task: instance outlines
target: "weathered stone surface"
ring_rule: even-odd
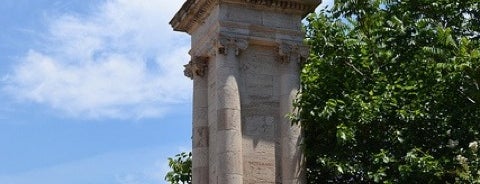
[[[254,74],[256,74],[273,75],[277,73],[274,66],[276,64],[275,62],[275,58],[272,57],[273,53],[270,54],[272,55],[267,55],[269,51],[265,49],[271,49],[274,47],[254,47],[254,49],[258,49],[259,51],[246,55],[244,61],[240,64],[242,64],[242,71],[243,69],[245,75]]]
[[[275,175],[271,173],[276,173],[275,163],[275,159],[271,157],[259,156],[256,157],[247,157],[246,156],[244,166],[245,164],[245,181],[244,183],[250,184],[267,183],[265,184],[271,183],[275,183]]]
[[[224,108],[226,109],[219,109],[217,112],[217,130],[237,130],[235,131],[241,130],[241,119],[240,110],[238,109],[230,109]]]
[[[200,108],[207,108],[208,106],[208,92],[207,83],[206,83],[204,84],[203,85],[203,89],[202,89],[198,87],[194,87],[195,93],[193,99],[193,103],[201,105],[202,106],[197,106]]]
[[[242,138],[241,131],[235,130],[222,130],[217,132],[217,137],[222,139],[218,142],[223,144],[218,144],[217,149],[218,149],[218,153],[221,154],[227,152],[231,152],[229,153],[236,154],[240,155],[243,154],[238,151],[238,148],[243,146],[242,145],[243,140]]]
[[[249,117],[245,117],[244,128],[245,129],[244,134],[248,136],[255,137],[255,138],[265,140],[263,139],[269,140],[273,140],[273,139],[275,135],[274,133],[275,129],[274,122],[275,118],[271,116],[247,116]]]
[[[246,76],[246,86],[247,90],[249,93],[249,97],[254,99],[257,100],[267,100],[272,98],[273,96],[273,89],[274,87],[273,82],[273,78],[275,78],[271,75],[257,74],[250,74]]]
[[[205,181],[209,181],[209,172],[208,165],[206,168],[202,167],[198,168],[192,168],[192,173],[197,173],[196,175],[192,176],[192,183],[201,183]]]
[[[218,169],[219,177],[222,177],[222,174],[229,175],[237,175],[242,176],[243,174],[243,155],[235,152],[226,152],[222,153],[218,153],[218,159],[223,161],[226,162],[222,164],[218,164]]]
[[[222,184],[226,183],[231,184],[243,184],[243,174],[232,174],[226,175],[218,174],[217,178],[215,179],[217,184]]]
[[[209,141],[208,143],[209,137],[208,130],[208,126],[204,126],[202,127],[194,127],[193,130],[193,134],[194,140],[193,138],[192,146],[193,148],[202,147],[208,147]]]
[[[192,169],[196,169],[198,170],[199,168],[204,169],[208,171],[208,166],[209,162],[208,155],[208,147],[203,147],[201,148],[194,148],[192,151],[192,156],[193,154],[198,155],[192,158],[192,162],[194,162],[199,166],[195,167],[192,167]],[[208,172],[207,173],[208,175]]]
[[[195,76],[203,77],[207,69],[208,63],[207,65],[208,59],[208,57],[204,57],[196,56],[198,57],[194,57],[188,64],[184,65],[185,69],[184,72],[185,76],[186,76],[192,79]]]
[[[222,36],[218,38],[218,46],[217,44],[218,49],[218,53],[221,54],[226,55],[232,52],[237,56],[240,55],[240,52],[248,47],[248,42],[244,39],[238,39],[240,38]],[[227,64],[231,63],[235,65],[228,65],[234,67],[238,64],[230,62],[229,62],[222,62]]]
[[[302,140],[300,127],[290,127],[290,122],[285,116],[293,110],[292,103],[299,87],[299,65],[308,55],[308,48],[302,45],[304,34],[301,30],[301,19],[308,13],[313,11],[321,0],[187,0],[181,9],[170,22],[175,30],[189,33],[192,37],[192,61],[186,65],[185,75],[192,78],[194,83],[192,147],[193,155],[193,184],[232,184],[267,183],[299,184],[304,182],[303,158],[299,146]]]
[[[193,109],[193,122],[199,122],[193,124],[193,128],[197,127],[201,127],[205,126],[208,127],[208,108],[204,107],[200,107]],[[205,103],[207,103],[206,101],[205,99]],[[205,96],[204,98],[206,99]]]
[[[192,170],[193,180],[198,183],[203,183],[208,182],[207,176],[200,176],[209,172],[208,169],[209,148],[208,117],[207,113],[208,109],[208,101],[206,100],[208,96],[208,82],[204,76],[207,71],[208,62],[209,58],[196,56],[197,57],[193,57],[189,64],[185,65],[185,75],[193,80],[194,91],[193,98],[193,104],[192,145],[192,153],[196,155],[193,159],[192,164]]]
[[[218,99],[217,103],[222,105],[223,106],[218,108],[224,108],[240,110],[240,105],[239,90],[237,84],[236,79],[233,79],[233,77],[229,77],[227,80],[226,84],[223,85],[218,87],[217,92],[221,91],[223,95],[217,95],[217,99]]]

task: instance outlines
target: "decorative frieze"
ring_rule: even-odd
[[[278,61],[282,64],[287,64],[291,62],[292,60],[296,60],[299,64],[305,62],[309,55],[309,47],[301,44],[285,43],[280,43],[278,47]]]
[[[185,69],[184,70],[184,75],[192,79],[193,79],[194,76],[198,76],[203,77],[208,66],[208,57],[205,57],[197,56],[193,58],[188,64],[184,65]]]
[[[235,55],[237,56],[240,54],[241,50],[245,50],[248,46],[248,42],[246,40],[242,39],[235,38],[229,37],[220,37],[218,40],[218,53],[221,54],[226,55],[229,53],[230,49],[234,50]]]
[[[179,11],[178,11],[170,22],[175,31],[190,32],[191,28],[195,25],[201,24],[209,14],[214,5],[218,3],[219,0],[187,0],[183,5]],[[191,12],[194,11],[194,13]]]
[[[312,11],[312,6],[313,5],[309,4],[304,3],[307,1],[301,1],[275,0],[243,0],[246,2],[251,4],[264,6],[266,7],[284,9],[288,9],[305,12],[309,12]]]
[[[221,3],[226,3],[243,4],[256,7],[258,9],[266,10],[267,9],[279,10],[288,11],[295,14],[299,14],[304,17],[306,14],[314,11],[317,6],[321,1],[319,0],[187,0],[186,2],[170,22],[170,23],[176,31],[189,32],[193,31],[192,29],[202,23],[207,18],[209,14],[215,6]]]

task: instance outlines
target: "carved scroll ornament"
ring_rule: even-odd
[[[204,76],[208,66],[208,57],[203,57],[197,56],[193,58],[188,64],[184,65],[185,69],[184,71],[184,75],[192,79],[195,77],[193,76],[198,76],[202,77]]]
[[[245,50],[248,46],[248,42],[247,41],[243,39],[239,39],[230,37],[220,37],[218,41],[218,53],[221,54],[226,55],[229,53],[230,49],[233,49],[236,56],[237,56],[240,54],[241,50]]]
[[[287,64],[288,63],[294,59],[296,59],[298,63],[300,63],[305,62],[309,55],[309,47],[301,44],[291,43],[281,43],[278,47],[278,52],[279,56],[278,61],[283,64]]]

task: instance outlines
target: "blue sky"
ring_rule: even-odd
[[[0,77],[0,184],[161,184],[165,173],[168,169],[167,158],[177,153],[190,150],[191,114],[191,81],[183,75],[183,65],[189,61],[188,53],[190,40],[187,34],[173,32],[168,22],[184,1],[159,0],[3,0],[0,9]]]
[[[173,32],[167,23],[183,2],[166,0],[71,0],[67,1],[53,0],[3,0],[0,9],[0,73],[0,183],[5,184],[103,184],[164,183],[163,176],[168,167],[166,158],[176,153],[190,150],[191,114],[191,83],[183,74],[182,65],[188,62],[189,37],[185,34]]]

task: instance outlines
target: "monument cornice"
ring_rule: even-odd
[[[217,5],[221,3],[225,3],[240,4],[247,5],[267,10],[276,10],[285,11],[293,13],[302,15],[303,16],[313,11],[317,7],[321,0],[187,0],[173,18],[170,23],[175,31],[178,31],[190,33],[194,27],[203,22],[209,15],[212,9]]]

